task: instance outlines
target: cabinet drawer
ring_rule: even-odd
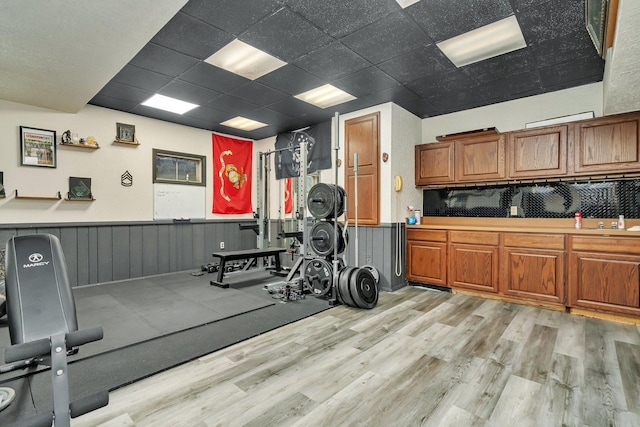
[[[640,255],[640,238],[610,237],[612,236],[595,236],[591,237],[581,236],[572,236],[571,241],[571,251],[590,251],[595,252],[618,253],[634,255]]]
[[[492,245],[496,246],[499,245],[499,234],[492,232],[459,231],[450,231],[450,242],[453,243],[479,244],[484,245]]]
[[[414,229],[408,228],[406,235],[407,240],[431,241],[436,242],[447,242],[447,231],[443,230],[434,230],[418,229]]]
[[[557,235],[514,233],[504,233],[504,246],[509,247],[516,247],[538,249],[542,249],[565,250],[565,239],[564,235]]]

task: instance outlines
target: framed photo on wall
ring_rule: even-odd
[[[69,177],[69,186],[68,199],[83,199],[81,200],[93,199],[93,196],[91,188],[91,178],[75,177]]]
[[[135,126],[133,125],[120,123],[116,123],[117,129],[116,141],[120,142],[131,143],[136,143],[135,134]]]
[[[605,48],[604,43],[605,30],[607,17],[607,0],[585,0],[585,24],[590,37],[599,55],[603,57]]]
[[[0,197],[6,197],[5,190],[3,183],[3,173],[4,172],[0,171]]]
[[[20,126],[20,152],[21,158],[19,163],[23,166],[32,166],[56,168],[56,132],[53,130],[48,130],[29,127],[24,126]]]

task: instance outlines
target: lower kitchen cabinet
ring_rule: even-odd
[[[640,240],[631,238],[590,237],[574,236],[572,240],[570,256],[570,266],[568,270],[569,280],[569,306],[607,312],[639,316],[640,310]]]
[[[504,241],[501,256],[501,286],[500,293],[508,296],[563,305],[565,301],[565,235],[556,235],[513,233],[504,233]]]
[[[481,232],[451,231],[449,249],[450,258],[449,267],[449,285],[453,288],[461,288],[494,293],[498,293],[498,274],[499,234],[491,232]]]
[[[408,280],[441,286],[447,286],[447,232],[440,230],[429,230],[407,229],[407,271],[406,276]]]

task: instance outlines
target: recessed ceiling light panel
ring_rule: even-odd
[[[235,39],[224,47],[205,60],[205,62],[249,79],[254,80],[275,70],[285,65],[285,62],[245,43],[237,39]]]
[[[356,99],[356,97],[329,84],[324,85],[303,93],[294,96],[296,98],[323,109],[332,106]]]
[[[199,106],[199,105],[183,101],[173,98],[157,94],[156,94],[142,103],[143,105],[179,114],[183,114]]]
[[[407,8],[407,7],[420,1],[421,0],[396,0],[397,3],[403,8]]]
[[[516,18],[515,16],[511,16],[436,44],[438,47],[458,68],[467,65],[520,49],[526,47],[526,43]]]
[[[250,131],[261,128],[267,126],[267,124],[239,116],[233,118],[219,124],[226,126],[246,131]]]

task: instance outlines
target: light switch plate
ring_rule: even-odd
[[[510,209],[510,216],[518,216],[518,206],[511,206]]]

